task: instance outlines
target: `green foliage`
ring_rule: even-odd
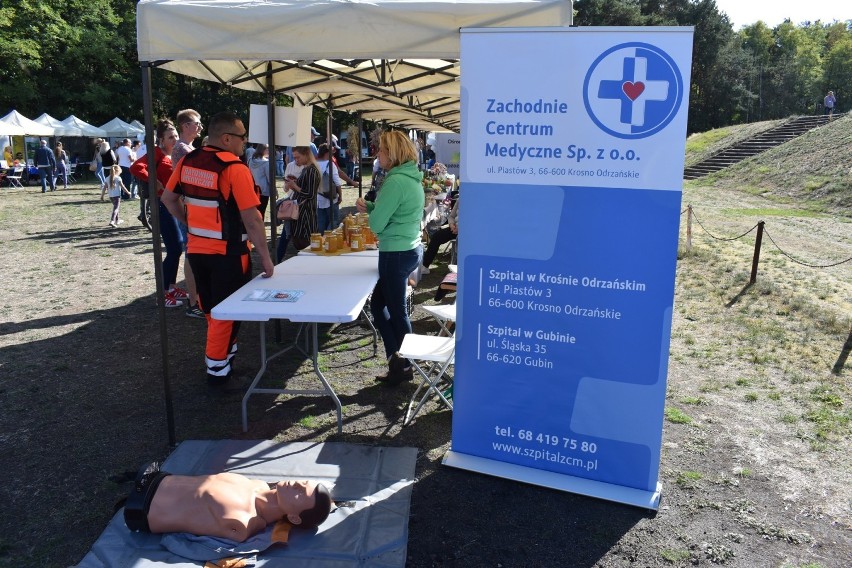
[[[839,111],[846,110],[852,95],[852,31],[845,23],[824,24],[818,21],[797,26],[787,21],[771,29],[760,20],[735,33],[726,14],[720,13],[714,0],[670,0],[665,2],[633,0],[578,0],[574,4],[577,25],[621,25],[644,26],[664,25],[695,26],[688,131],[699,132],[732,124],[820,112],[824,95],[830,88],[838,96]]]
[[[577,0],[574,4],[576,24],[584,26],[691,26],[695,28],[690,91],[688,132],[700,132],[733,124],[819,112],[824,94],[831,88],[838,97],[838,111],[847,110],[852,97],[852,33],[847,23],[808,23],[797,26],[787,21],[771,29],[759,21],[735,33],[727,16],[719,11],[714,0]],[[0,4],[0,52],[5,53],[3,88],[0,92],[0,114],[13,108],[30,117],[46,112],[60,119],[73,113],[97,125],[117,115],[127,120],[142,118],[141,72],[136,51],[136,0],[19,0]],[[204,117],[226,109],[237,110],[244,117],[249,104],[266,104],[266,95],[194,79],[158,69],[152,69],[154,116],[173,116],[181,108],[195,107]],[[354,115],[335,113],[336,132],[355,122]],[[324,130],[325,110],[315,108],[315,126]],[[288,96],[276,95],[277,104],[292,104]]]

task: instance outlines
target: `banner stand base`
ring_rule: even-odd
[[[551,472],[474,456],[449,450],[442,461],[444,465],[517,481],[625,504],[655,511],[659,509],[662,485],[658,482],[654,492]]]

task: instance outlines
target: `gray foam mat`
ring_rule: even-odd
[[[188,441],[181,443],[163,465],[163,469],[175,474],[198,475],[228,471],[267,481],[291,478],[321,481],[330,488],[334,500],[348,502],[347,506],[336,509],[316,532],[291,531],[288,545],[272,547],[257,556],[257,565],[266,567],[343,568],[366,566],[381,568],[404,567],[406,558],[409,508],[415,469],[416,449],[404,447],[375,447],[341,443],[276,443],[265,441]],[[133,533],[125,526],[122,509],[115,515],[89,552],[77,566],[81,568],[142,568],[158,566],[183,567],[202,567],[204,562],[185,559],[170,552],[160,545],[160,535]]]

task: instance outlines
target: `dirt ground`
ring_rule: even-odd
[[[661,471],[662,503],[658,513],[444,467],[440,462],[451,441],[451,413],[432,404],[407,428],[400,425],[413,385],[386,389],[372,379],[383,368],[369,346],[370,334],[362,324],[322,328],[322,365],[344,405],[344,433],[337,436],[333,406],[325,398],[254,396],[249,403],[249,432],[240,430],[240,398],[257,367],[258,326],[244,324],[235,378],[228,389],[212,391],[205,385],[203,367],[204,321],[187,318],[181,309],[167,310],[168,362],[177,439],[272,439],[282,441],[330,441],[415,447],[419,450],[409,526],[408,567],[562,567],[693,566],[842,568],[852,566],[852,399],[849,386],[852,300],[852,262],[821,270],[800,266],[766,242],[758,284],[747,287],[754,236],[732,241],[714,240],[696,224],[692,250],[681,244]],[[3,244],[0,331],[0,498],[0,566],[30,567],[69,566],[80,561],[112,516],[114,505],[130,488],[121,475],[169,452],[151,236],[136,220],[138,201],[123,202],[123,226],[108,228],[109,210],[92,184],[80,183],[47,195],[34,188],[0,191],[0,240]],[[847,215],[796,216],[795,211],[769,213],[762,197],[704,187],[688,187],[683,201],[714,236],[739,235],[767,214],[767,229],[778,244],[799,260],[841,261],[852,256],[852,223]],[[274,362],[272,372],[291,377],[288,384],[295,389],[311,375],[306,363],[293,357]],[[435,288],[446,271],[447,257],[439,257],[439,265],[418,287],[414,303],[434,303]],[[415,332],[438,330],[415,309]],[[290,338],[295,327],[283,323],[281,337]]]

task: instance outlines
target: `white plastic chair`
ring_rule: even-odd
[[[454,364],[455,344],[455,336],[445,337],[416,334],[411,333],[406,335],[399,350],[400,356],[409,360],[421,379],[421,383],[415,391],[410,400],[402,426],[408,426],[432,395],[436,395],[449,409],[453,409],[451,397],[441,389],[449,390],[446,386],[442,386],[442,382],[452,387],[452,378],[446,375],[448,367]]]
[[[454,323],[456,319],[456,304],[441,304],[428,306],[426,305],[421,305],[420,307],[438,321],[440,328],[438,335],[441,336],[449,336],[453,334],[449,329],[449,324]]]
[[[9,188],[19,188],[23,189],[23,184],[22,186],[21,179],[23,174],[24,166],[19,166],[13,168],[8,174],[7,172],[6,178],[9,182]]]

